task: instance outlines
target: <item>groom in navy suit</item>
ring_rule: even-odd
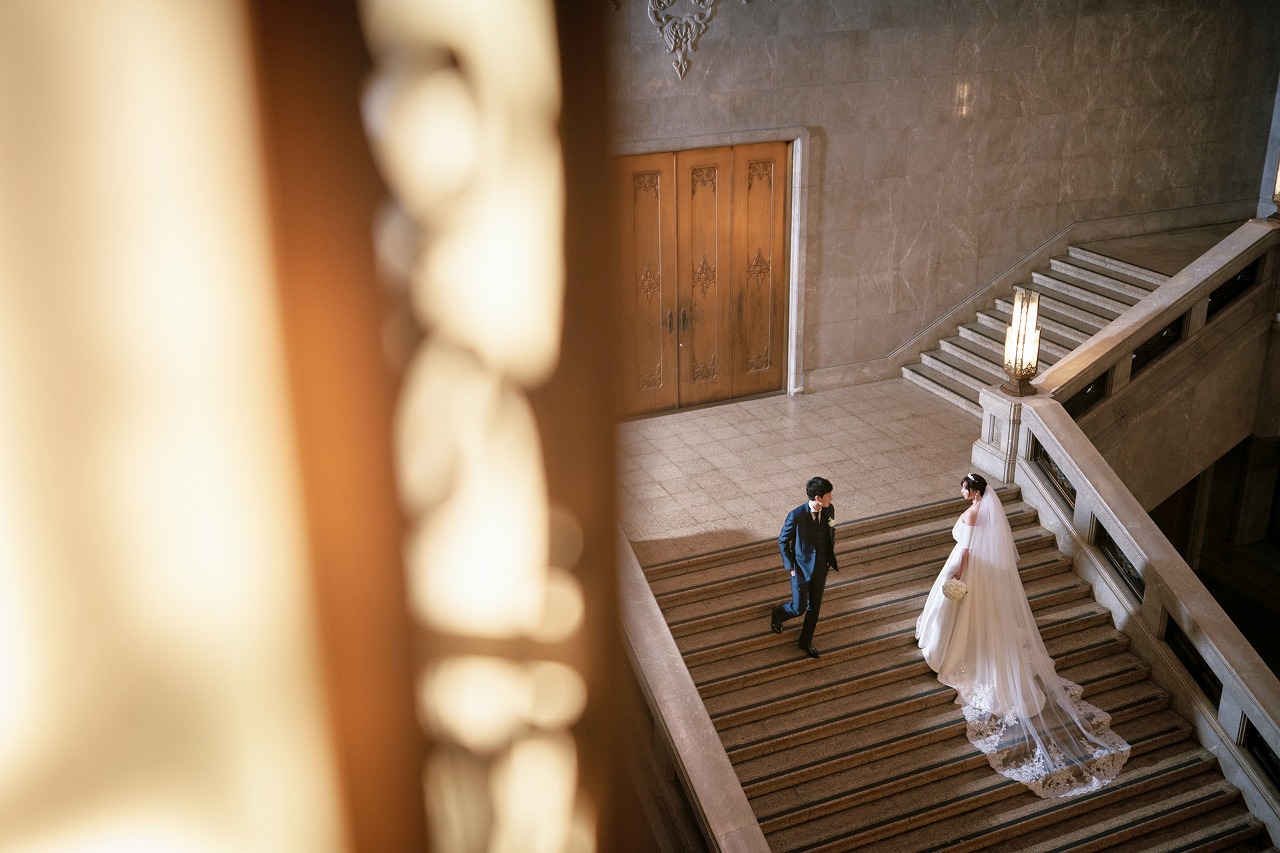
[[[805,614],[798,644],[810,657],[819,658],[821,653],[812,643],[822,601],[828,568],[838,571],[835,553],[834,509],[831,505],[833,485],[824,477],[814,477],[806,483],[807,502],[795,508],[787,516],[778,539],[784,567],[789,570],[792,594],[790,599],[774,607],[771,614],[771,628],[774,633],[781,633],[784,620]]]

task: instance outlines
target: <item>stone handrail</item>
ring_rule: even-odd
[[[1174,707],[1192,722],[1202,744],[1217,756],[1225,777],[1240,790],[1251,812],[1266,824],[1273,839],[1280,839],[1280,794],[1242,745],[1247,722],[1274,753],[1280,754],[1280,682],[1060,403],[1044,393],[1017,399],[990,387],[982,391],[985,436],[974,444],[973,463],[1021,486],[1023,499],[1037,508],[1043,525],[1056,533],[1059,548],[1073,557],[1076,571],[1093,586],[1096,599],[1110,610],[1117,627],[1128,634],[1135,652],[1152,666],[1152,678],[1172,695]],[[1174,623],[1222,686],[1217,706],[1198,686],[1189,669],[1165,640]],[[1095,544],[1101,526],[1145,582],[1140,597]],[[1076,492],[1072,506],[1032,455],[1037,443]]]
[[[649,586],[642,569],[625,537],[619,532],[618,560],[619,574],[619,597],[624,643],[659,734],[669,751],[710,850],[728,853],[769,853],[768,844]]]
[[[1184,339],[1192,337],[1204,327],[1209,296],[1211,292],[1280,242],[1280,220],[1254,219],[1247,222],[1085,342],[1032,381],[1038,390],[1060,401],[1066,400],[1110,370],[1109,393],[1114,393],[1129,381],[1129,357],[1136,348],[1181,316],[1189,318],[1182,335]]]

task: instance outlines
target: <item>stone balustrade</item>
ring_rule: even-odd
[[[1097,398],[1116,394],[1130,382],[1135,353],[1169,328],[1175,330],[1178,343],[1196,338],[1207,326],[1211,294],[1255,262],[1263,261],[1257,274],[1258,282],[1275,280],[1274,257],[1263,259],[1280,241],[1280,221],[1269,219],[1252,219],[1174,276],[1083,344],[1032,381],[1036,388],[1073,409],[1073,400],[1092,385],[1103,389]]]
[[[1107,395],[1117,395],[1132,382],[1133,353],[1164,328],[1182,326],[1163,363],[1172,362],[1179,350],[1204,358],[1194,347],[1216,341],[1214,327],[1206,324],[1211,294],[1251,264],[1259,262],[1256,283],[1243,292],[1232,312],[1240,329],[1249,324],[1270,328],[1274,302],[1280,221],[1251,220],[1036,380],[1041,394],[1016,399],[993,387],[982,391],[983,433],[974,445],[972,463],[1006,481],[1020,484],[1024,499],[1038,509],[1042,524],[1056,534],[1060,549],[1074,558],[1076,571],[1093,585],[1096,598],[1111,610],[1116,626],[1130,636],[1136,653],[1153,666],[1152,677],[1173,695],[1174,708],[1194,723],[1200,741],[1217,756],[1225,776],[1240,789],[1251,811],[1266,823],[1273,839],[1280,836],[1280,682],[1149,516],[1143,506],[1063,403],[1105,375]]]
[[[666,748],[711,850],[720,853],[768,853],[769,847],[702,700],[658,606],[641,567],[624,535],[619,531],[618,555],[619,595],[623,640],[654,725],[654,740],[659,748]]]

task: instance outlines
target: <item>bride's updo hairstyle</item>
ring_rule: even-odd
[[[977,492],[980,496],[984,496],[987,485],[986,480],[980,475],[972,473],[968,473],[962,480],[962,486],[966,487],[972,492]]]

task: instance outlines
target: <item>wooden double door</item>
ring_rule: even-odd
[[[777,142],[624,157],[618,163],[619,232],[616,249],[620,260],[622,408],[628,414],[660,411],[783,389],[786,357],[787,253],[786,229],[788,143]]]

